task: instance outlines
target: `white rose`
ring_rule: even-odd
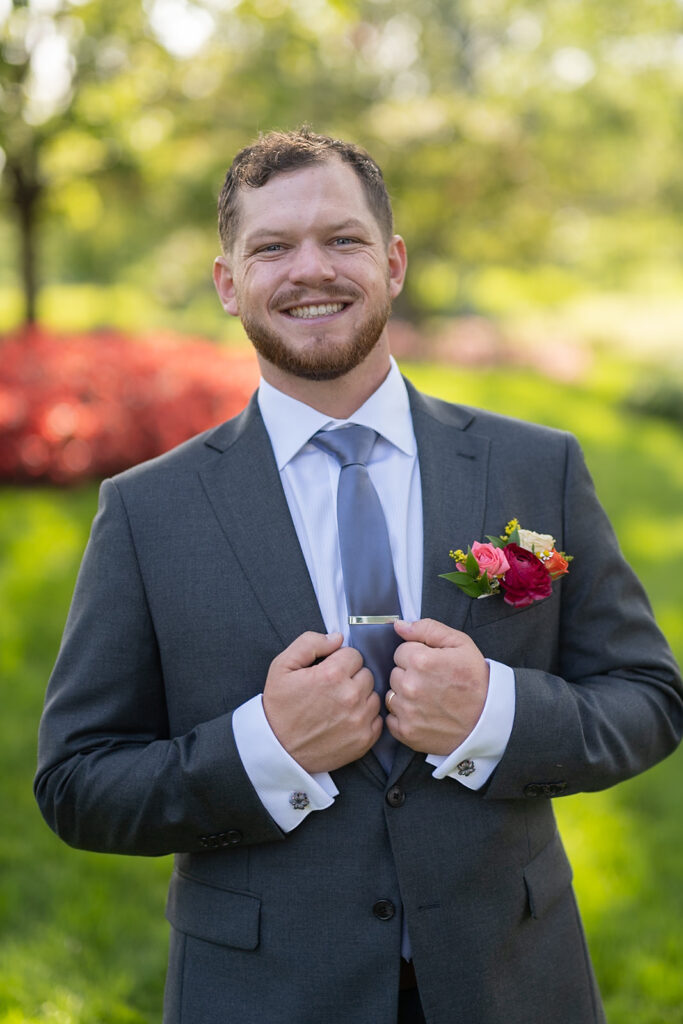
[[[542,534],[532,531],[519,528],[519,543],[522,548],[534,554],[540,554],[545,551],[551,551],[555,546],[555,540],[550,534]]]

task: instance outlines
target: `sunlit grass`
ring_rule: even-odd
[[[36,730],[47,677],[56,652],[78,565],[96,506],[97,488],[92,486],[78,491],[7,489],[0,491],[0,668],[4,713],[0,718],[0,744],[3,754],[0,790],[3,824],[0,834],[0,1024],[141,1024],[158,1020],[167,936],[163,913],[169,863],[101,856],[67,849],[44,825],[33,799],[31,784],[35,764]]]
[[[170,861],[103,856],[67,849],[42,823],[31,793],[37,725],[47,677],[55,656],[80,557],[96,505],[96,486],[65,492],[45,488],[0,490],[0,672],[2,679],[0,802],[3,812],[0,846],[0,1024],[155,1024],[159,1021],[167,939],[163,910]],[[556,801],[556,811],[575,870],[575,884],[611,1024],[680,1024],[683,1001],[683,942],[680,923],[683,918],[683,788],[680,783],[683,760],[680,753],[644,775],[609,791]],[[576,389],[520,371],[475,372],[438,366],[405,368],[414,382],[428,392],[574,431],[583,443],[601,497],[614,522],[625,552],[649,589],[659,619],[680,659],[683,655],[683,442],[680,433],[666,423],[628,417],[619,410],[615,375],[599,366],[588,383]],[[629,373],[621,374],[621,386],[628,386]]]

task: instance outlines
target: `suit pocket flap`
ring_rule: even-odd
[[[541,918],[571,884],[573,872],[558,833],[553,838],[527,866],[524,871],[524,877],[527,889],[529,904],[532,917],[536,919]]]
[[[244,950],[252,950],[258,947],[261,902],[258,897],[247,893],[217,888],[176,873],[172,877],[167,901],[166,916],[171,925],[178,930],[199,939]]]

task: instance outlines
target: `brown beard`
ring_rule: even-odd
[[[305,351],[294,351],[287,346],[278,333],[247,313],[241,313],[242,324],[256,351],[266,360],[285,372],[301,378],[317,381],[334,380],[346,374],[357,366],[369,355],[381,336],[391,312],[391,303],[388,296],[386,304],[371,315],[360,327],[353,337],[346,342],[331,346],[326,345],[324,332],[311,341],[311,346]]]

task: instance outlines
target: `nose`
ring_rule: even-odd
[[[309,285],[314,285],[322,282],[334,280],[336,273],[330,255],[323,246],[312,240],[306,240],[299,245],[293,253],[289,271],[289,280],[293,283]]]

